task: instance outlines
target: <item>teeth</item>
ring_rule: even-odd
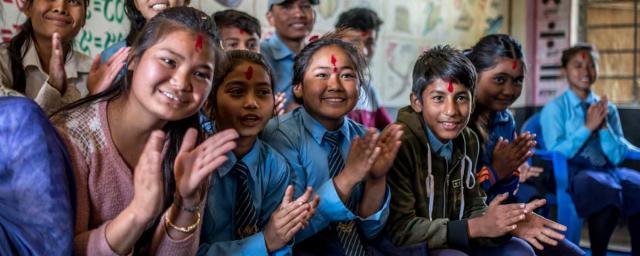
[[[161,11],[167,8],[168,8],[168,4],[162,3],[157,3],[159,4],[155,4],[151,6],[152,9],[156,11]]]
[[[333,98],[329,98],[325,99],[325,101],[334,102],[341,102],[345,101],[343,99]]]
[[[162,91],[162,94],[171,99],[175,101],[179,101],[178,97],[168,92],[166,92]]]

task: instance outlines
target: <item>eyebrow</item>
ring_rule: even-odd
[[[332,70],[333,68],[334,67],[324,66],[320,66],[313,68],[316,69],[327,69]],[[356,69],[351,66],[343,66],[341,67],[338,68],[340,69],[354,70]]]
[[[186,58],[180,54],[168,48],[161,48],[160,51],[165,51],[171,54],[180,59],[180,61],[184,61]],[[212,63],[205,63],[195,66],[198,68],[205,68],[211,71],[212,70],[214,70],[214,67]]]

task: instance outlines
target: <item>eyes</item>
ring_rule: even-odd
[[[247,89],[246,86],[238,85],[232,85],[227,88],[226,87],[225,93],[230,95],[231,97],[238,98],[242,97],[251,91]],[[255,96],[259,97],[260,98],[266,98],[273,97],[272,94],[273,94],[271,88],[264,86],[265,87],[260,87],[255,89],[254,92]]]
[[[68,3],[75,6],[79,5],[83,5],[83,2],[80,0],[67,0],[67,4]]]
[[[520,86],[523,84],[524,78],[523,76],[519,77],[513,78],[509,76],[503,75],[497,75],[492,79],[495,84],[499,85],[503,85],[509,82],[510,81],[512,85],[516,86]]]
[[[212,78],[212,73],[209,69],[203,68],[196,68],[191,74],[195,77],[196,81],[200,81],[202,82],[209,83]],[[175,69],[179,66],[178,65],[177,61],[170,57],[162,56],[158,58],[164,66],[169,69]]]
[[[356,74],[351,70],[345,69],[340,73],[338,74],[338,78],[342,80],[353,81],[355,81],[356,78]],[[315,73],[315,77],[321,79],[329,79],[331,75],[331,72],[327,72],[329,71],[322,69],[324,70],[320,70]]]
[[[240,49],[242,45],[241,44],[239,41],[235,40],[227,40],[229,41],[225,41],[224,46],[225,49],[236,50],[236,49]],[[257,51],[259,46],[257,42],[258,41],[252,40],[247,42],[246,42],[244,48],[245,46],[246,50],[253,51]]]
[[[456,102],[459,103],[466,103],[470,101],[470,97],[466,94],[459,94],[454,96]],[[437,103],[444,103],[446,99],[446,96],[442,95],[432,95],[430,98],[432,102]]]

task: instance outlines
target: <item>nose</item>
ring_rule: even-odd
[[[343,89],[342,81],[339,78],[339,73],[337,72],[333,72],[330,76],[327,82],[327,87],[328,91],[342,91]]]
[[[248,109],[257,109],[258,107],[258,103],[255,95],[254,92],[249,92],[249,94],[248,92],[244,98],[243,107],[243,108]]]
[[[53,6],[53,10],[51,10],[55,13],[59,13],[63,15],[67,15],[68,13],[66,9],[67,5],[67,1],[65,0],[57,0],[59,1],[54,1]]]
[[[305,13],[302,6],[295,4],[292,7],[293,16],[297,17],[301,17],[305,16]]]
[[[170,79],[170,84],[176,89],[181,91],[185,91],[190,90],[190,78],[191,72],[188,70],[177,69]]]
[[[456,105],[455,98],[453,97],[447,97],[444,104],[444,111],[443,111],[446,116],[455,116],[456,112]]]

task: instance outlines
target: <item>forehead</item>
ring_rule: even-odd
[[[508,74],[513,77],[518,77],[523,75],[524,69],[523,62],[515,59],[503,57],[498,59],[494,66],[480,72],[479,75],[481,76],[484,74],[489,74],[504,73]]]
[[[349,65],[353,65],[353,62],[350,57],[343,48],[333,45],[328,45],[330,46],[325,46],[317,50],[312,56],[310,65],[323,65],[332,64],[332,60],[334,57],[336,61],[340,66]]]
[[[160,38],[154,45],[149,48],[149,50],[167,50],[186,58],[186,60],[191,60],[204,61],[213,63],[215,59],[215,55],[213,41],[207,35],[202,35],[201,47],[199,47],[197,40],[198,36],[199,35],[191,31],[181,29],[169,33]]]
[[[225,26],[220,29],[220,34],[225,40],[227,37],[231,37],[245,39],[254,39],[258,38],[258,37],[257,33],[253,33],[251,34],[247,31],[235,26]]]
[[[593,57],[592,52],[586,49],[581,49],[583,50],[576,51],[569,59],[570,62],[579,61],[592,61],[593,59]]]
[[[225,78],[224,81],[228,82],[232,80],[249,80],[261,82],[269,82],[270,78],[267,72],[263,66],[252,62],[246,61],[242,61],[241,63],[237,64]]]
[[[370,30],[361,30],[353,28],[347,28],[349,29],[344,29],[342,33],[343,33],[344,37],[349,38],[370,38],[375,37],[375,35],[376,31],[372,29]]]
[[[434,92],[444,92],[448,94],[456,94],[462,92],[470,92],[463,84],[454,82],[451,82],[451,86],[453,87],[453,92],[450,92],[448,89],[450,82],[447,80],[443,80],[442,78],[438,78],[431,82],[432,83],[427,84],[423,92],[423,94],[428,94]]]

